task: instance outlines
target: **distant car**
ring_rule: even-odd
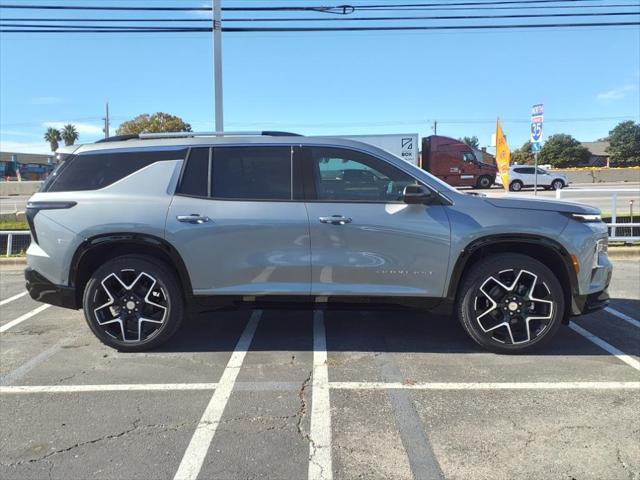
[[[535,167],[531,166],[522,166],[514,165],[510,167],[509,176],[509,189],[512,191],[519,191],[526,187],[533,187],[535,183]],[[561,173],[551,172],[538,167],[537,170],[537,185],[542,188],[546,189],[559,190],[569,185],[569,181],[567,176]]]

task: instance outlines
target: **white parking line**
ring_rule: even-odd
[[[309,459],[308,480],[332,480],[332,475],[330,397],[328,375],[326,337],[324,321],[324,313],[317,309],[314,313],[313,351],[312,392],[309,442]]]
[[[48,308],[52,306],[48,304],[44,304],[29,312],[11,321],[0,328],[0,333],[2,333],[30,318],[34,316]]]
[[[396,389],[419,390],[604,390],[627,389],[640,390],[640,382],[506,382],[494,383],[486,382],[464,383],[447,382],[441,383],[396,383],[374,382],[330,382],[329,387],[333,389],[354,390],[377,390]]]
[[[569,327],[584,337],[616,357],[620,360],[632,367],[640,371],[640,361],[626,354],[612,345],[601,339],[582,327],[573,322],[570,322]]]
[[[63,385],[41,386],[0,386],[0,394],[19,394],[58,393],[81,393],[104,392],[156,391],[179,391],[202,390],[213,390],[217,387],[217,383],[177,383],[175,384],[124,384],[102,385]]]
[[[223,372],[217,387],[199,422],[173,480],[195,480],[199,473],[227,403],[231,394],[237,377],[253,338],[262,312],[254,311],[239,340]]]
[[[4,300],[0,301],[0,306],[4,305],[20,298],[28,294],[27,293],[26,291],[8,298]]]
[[[605,311],[621,319],[638,328],[640,328],[640,321],[637,320],[629,316],[610,307],[605,307]]]
[[[47,360],[52,356],[59,352],[62,347],[70,342],[72,339],[66,338],[59,341],[55,344],[37,355],[18,367],[12,371],[0,377],[0,386],[9,385],[15,382],[24,376],[36,367]]]

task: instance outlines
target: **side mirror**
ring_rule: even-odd
[[[403,201],[407,204],[427,204],[431,203],[435,199],[434,195],[430,190],[425,187],[421,185],[407,185],[403,192]]]

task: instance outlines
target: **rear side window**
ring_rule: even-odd
[[[55,177],[46,187],[45,191],[54,192],[96,190],[106,187],[139,170],[158,161],[162,161],[184,159],[188,149],[177,147],[175,148],[158,150],[146,149],[121,151],[117,150],[92,152],[77,155],[65,162],[64,168],[60,168]]]
[[[210,148],[194,148],[190,152],[185,169],[182,175],[181,181],[177,193],[185,195],[203,197],[208,196],[209,161],[210,155]]]
[[[211,177],[211,197],[221,199],[252,200],[292,200],[292,163],[291,146],[257,146],[255,147],[214,147],[213,152],[213,157]]]

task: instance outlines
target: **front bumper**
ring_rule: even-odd
[[[589,313],[603,309],[609,305],[609,296],[607,288],[603,289],[605,290],[587,295],[574,296],[572,303],[572,315],[575,316]]]
[[[54,284],[32,268],[25,268],[26,288],[29,294],[34,300],[65,308],[74,309],[79,310],[80,306],[77,301],[75,289],[71,287],[60,286]]]

